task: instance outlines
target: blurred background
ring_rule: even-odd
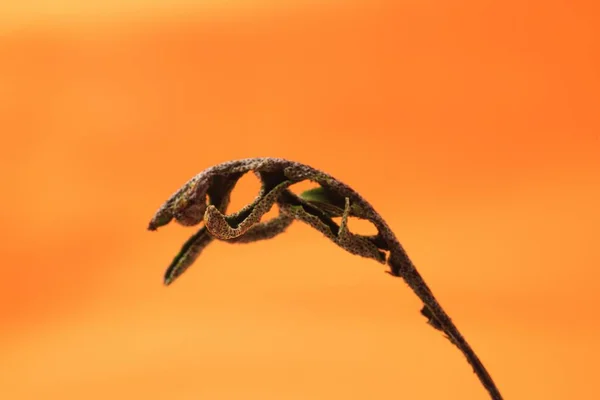
[[[600,75],[598,5],[591,1],[296,1],[63,0],[32,0],[0,4],[0,109],[2,204],[0,311],[0,399],[17,399],[476,399],[489,398],[461,354],[419,315],[420,302],[402,281],[390,277],[378,263],[351,256],[308,227],[295,223],[284,236],[251,245],[212,244],[183,276],[168,288],[162,285],[162,273],[193,229],[170,225],[153,233],[145,229],[158,206],[191,177],[213,164],[244,157],[271,156],[290,158],[329,172],[362,193],[389,222],[431,288],[486,365],[506,399],[594,398],[600,353],[598,307],[600,247],[600,124],[598,114]],[[248,175],[234,193],[232,211],[254,198],[259,183]]]

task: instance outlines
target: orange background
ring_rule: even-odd
[[[382,265],[349,255],[304,225],[294,224],[283,237],[251,245],[212,244],[193,267],[169,288],[162,287],[162,273],[192,229],[171,225],[151,234],[145,228],[154,211],[175,189],[201,170],[228,159],[273,155],[300,161],[331,173],[360,191],[388,221],[439,299],[484,362],[507,399],[590,399],[597,396],[600,322],[598,318],[600,210],[599,33],[594,2],[362,1],[317,4],[237,1],[200,3],[192,8],[178,1],[5,2],[0,8],[0,108],[2,203],[0,310],[0,399],[484,399],[488,397],[460,353],[419,315],[420,302],[401,281],[384,274]],[[234,194],[233,210],[252,198],[259,184],[248,176]]]

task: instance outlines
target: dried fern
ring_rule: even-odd
[[[185,226],[192,226],[204,222],[204,226],[186,242],[167,270],[164,279],[165,284],[170,284],[193,263],[205,247],[215,239],[235,243],[248,243],[271,238],[283,232],[296,219],[308,224],[322,233],[339,246],[353,254],[373,259],[389,266],[391,275],[403,278],[424,304],[421,312],[431,326],[444,333],[449,340],[462,351],[483,385],[494,400],[502,400],[501,395],[484,366],[438,302],[388,225],[366,200],[351,188],[328,174],[306,165],[284,159],[270,158],[251,158],[223,163],[207,169],[190,180],[167,200],[158,210],[149,224],[149,229],[154,230],[169,223],[173,219]],[[240,178],[249,171],[254,172],[262,183],[260,192],[253,202],[234,214],[226,214],[231,192]],[[374,224],[379,233],[370,236],[354,234],[348,228],[348,217],[355,217],[367,220]],[[289,190],[289,186],[305,180],[316,182],[320,186],[297,195]],[[261,223],[261,218],[276,204],[279,209],[279,216]],[[342,217],[340,225],[333,221],[337,217]]]

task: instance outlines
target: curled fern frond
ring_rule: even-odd
[[[402,278],[424,304],[421,313],[430,325],[441,332],[462,352],[493,400],[501,400],[502,396],[485,368],[475,353],[438,302],[388,225],[367,201],[350,187],[324,172],[303,164],[279,158],[252,158],[226,162],[207,169],[188,181],[161,206],[150,221],[149,229],[154,230],[169,223],[173,220],[184,226],[193,226],[204,222],[204,226],[186,242],[167,270],[164,279],[165,284],[169,285],[191,266],[206,246],[214,240],[236,243],[249,243],[272,238],[284,232],[294,220],[299,220],[313,227],[339,246],[352,254],[373,259],[389,266],[391,275]],[[252,171],[261,180],[261,189],[254,201],[233,214],[227,214],[230,195],[239,179],[245,174]],[[377,229],[377,235],[361,235],[351,232],[348,226],[349,216],[370,221]],[[317,183],[318,187],[297,195],[289,190],[290,186],[306,180]],[[275,205],[279,208],[279,215],[271,220],[261,221],[262,217]],[[335,220],[336,216],[342,218],[340,225]]]

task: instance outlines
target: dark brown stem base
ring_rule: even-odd
[[[458,347],[464,355],[482,384],[488,392],[490,396],[493,400],[504,400],[490,375],[480,360],[466,340],[461,334],[448,315],[441,306],[425,282],[406,254],[402,261],[394,263],[390,262],[392,269],[392,275],[402,277],[415,293],[425,304],[422,314],[429,318],[432,326],[446,334],[451,342]]]

